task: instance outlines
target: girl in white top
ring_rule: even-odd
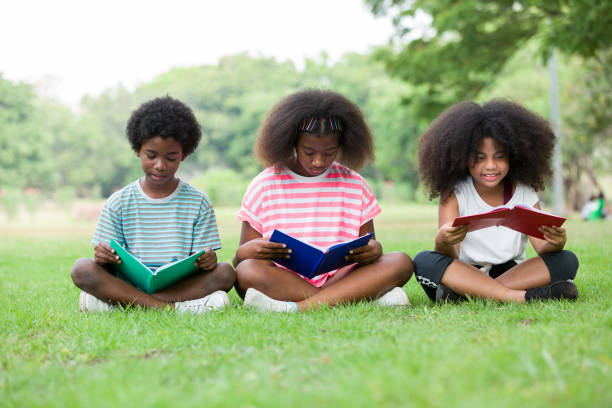
[[[487,212],[503,205],[510,207],[520,204],[540,209],[536,191],[543,189],[544,181],[551,173],[550,160],[555,138],[550,126],[544,119],[513,103],[499,100],[489,102],[481,106],[472,102],[463,102],[455,105],[440,115],[420,139],[419,162],[420,175],[432,198],[440,196],[439,213],[439,230],[435,239],[435,250],[421,252],[414,258],[416,278],[432,300],[457,300],[465,296],[523,303],[530,300],[561,298],[576,299],[577,289],[573,282],[578,266],[578,260],[572,252],[563,250],[566,242],[566,230],[562,227],[540,226],[544,239],[528,237],[539,256],[525,260],[526,235],[504,227],[491,227],[468,233],[469,226],[451,226],[456,217]]]

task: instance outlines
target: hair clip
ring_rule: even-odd
[[[298,128],[298,132],[306,132],[310,133],[319,131],[319,124],[321,120],[323,129],[321,130],[325,133],[332,132],[342,132],[343,130],[342,121],[338,118],[334,116],[330,116],[329,118],[322,118],[312,117],[304,119],[301,124]]]

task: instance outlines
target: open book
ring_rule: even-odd
[[[366,245],[375,233],[370,233],[353,240],[336,244],[323,251],[318,248],[282,232],[278,230],[274,230],[269,241],[283,243],[292,251],[289,259],[283,258],[275,258],[274,262],[292,270],[308,278],[311,278],[317,275],[334,270],[353,263],[345,260],[350,250]]]
[[[513,207],[499,207],[489,212],[467,216],[457,217],[451,226],[469,225],[469,232],[493,226],[503,226],[533,237],[544,239],[543,234],[537,229],[542,226],[560,226],[565,222],[566,218],[549,214],[532,207],[521,205],[516,205]]]
[[[141,290],[149,294],[156,292],[192,274],[198,270],[195,264],[196,259],[206,251],[202,250],[186,258],[161,266],[155,271],[151,270],[119,244],[115,241],[111,240],[110,245],[121,259],[122,263],[113,266],[117,269],[124,275],[137,287]]]

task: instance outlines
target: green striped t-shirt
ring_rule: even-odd
[[[165,264],[181,259],[205,248],[219,249],[221,245],[215,214],[212,205],[205,193],[180,180],[174,192],[167,197],[156,199],[146,196],[138,180],[111,195],[105,204],[99,219],[92,241],[93,246],[100,242],[109,243],[111,239],[122,245],[148,267],[153,270]]]

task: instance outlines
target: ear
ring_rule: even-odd
[[[185,160],[187,156],[188,155],[186,155],[183,153],[181,153],[181,162]]]

